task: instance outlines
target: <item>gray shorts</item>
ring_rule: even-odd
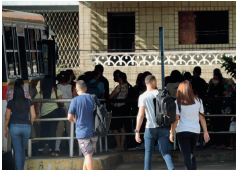
[[[83,154],[85,156],[89,154],[92,154],[94,152],[97,140],[98,140],[98,137],[96,136],[94,137],[86,138],[76,139],[78,140],[78,144],[81,150],[81,151]]]

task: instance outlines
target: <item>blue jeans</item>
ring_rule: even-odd
[[[154,146],[156,139],[158,139],[158,142],[160,146],[161,153],[166,163],[168,170],[173,170],[174,168],[173,162],[172,158],[169,153],[169,143],[170,127],[158,127],[156,128],[147,128],[146,127],[144,136],[145,142],[145,159],[144,170],[151,170],[152,162],[152,157]]]
[[[25,159],[25,149],[31,134],[31,126],[27,124],[11,124],[10,129],[10,134],[13,146],[15,153],[15,157],[16,165],[18,170],[22,170],[24,169]]]

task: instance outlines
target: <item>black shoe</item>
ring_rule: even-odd
[[[48,155],[49,146],[46,144],[43,149],[43,155]]]

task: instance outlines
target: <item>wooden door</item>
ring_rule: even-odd
[[[179,44],[196,44],[196,38],[195,33],[196,29],[195,22],[195,13],[193,12],[179,12]]]

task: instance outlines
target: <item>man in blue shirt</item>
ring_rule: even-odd
[[[87,83],[87,89],[88,87],[87,93],[91,94],[95,94],[98,98],[103,99],[104,99],[104,95],[105,91],[104,84],[103,82],[99,82],[99,73],[95,71],[92,71],[91,74],[92,80],[89,81],[89,83]],[[96,89],[94,85],[91,85],[91,83],[95,83],[98,82]],[[98,89],[97,91],[95,90]],[[98,91],[99,93],[96,92]]]
[[[72,99],[68,113],[68,120],[73,123],[76,123],[76,138],[78,139],[78,143],[81,150],[81,151],[85,157],[83,168],[83,170],[93,170],[93,162],[92,157],[98,138],[94,133],[93,126],[93,117],[94,103],[94,99],[90,94],[86,94],[87,88],[84,81],[80,80],[76,82],[76,91],[79,96],[76,97]],[[73,118],[73,115],[77,116],[75,117],[77,118]],[[97,99],[97,103],[99,104],[99,102]]]

